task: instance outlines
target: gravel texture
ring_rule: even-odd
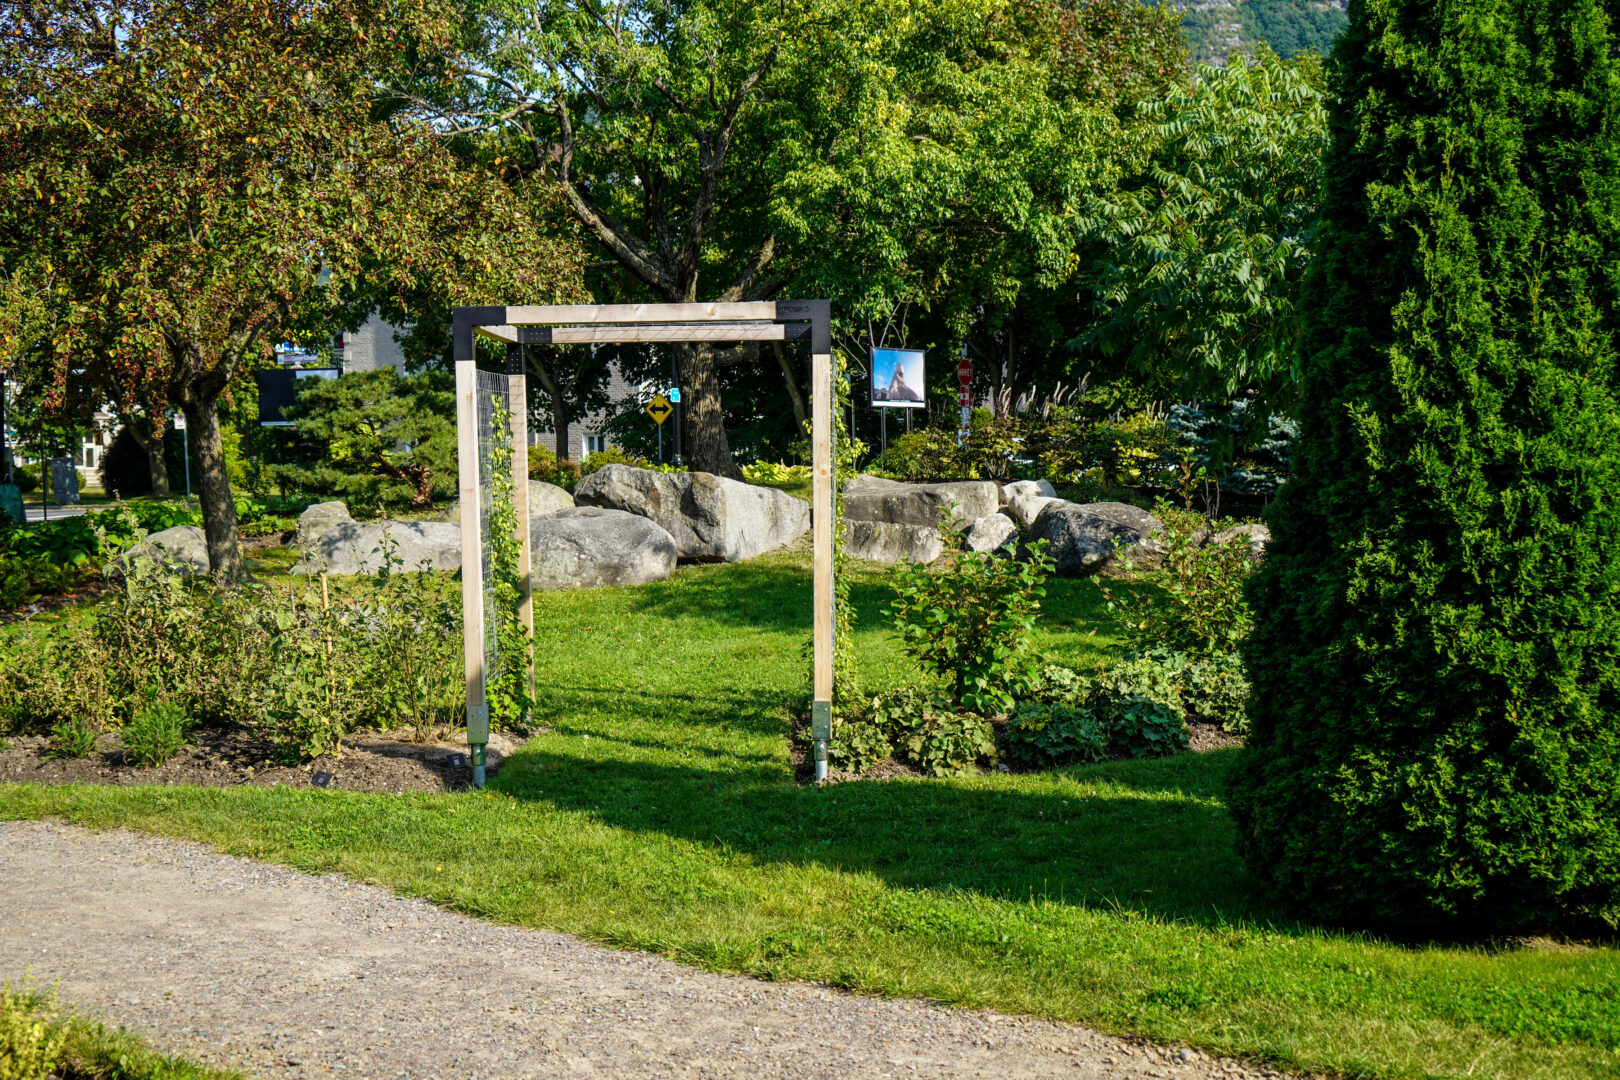
[[[557,933],[493,925],[333,876],[317,877],[219,853],[197,844],[116,831],[97,833],[52,822],[0,822],[0,974],[15,979],[30,968],[41,987],[59,982],[61,999],[103,1020],[139,1031],[165,1050],[265,1077],[623,1077],[760,1078],[939,1077],[1253,1080],[1276,1072],[1179,1048],[1151,1046],[1069,1025],[848,994],[809,984],[775,983],[691,970],[651,955],[606,949]]]

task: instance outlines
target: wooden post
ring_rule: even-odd
[[[482,787],[485,751],[489,735],[488,708],[485,693],[484,657],[485,653],[481,555],[478,444],[478,412],[476,363],[470,359],[455,362],[461,542],[461,557],[466,683],[466,714],[467,736],[473,762],[475,784]]]
[[[812,737],[816,780],[825,780],[827,772],[827,745],[831,732],[831,706],[833,691],[834,605],[833,578],[834,538],[834,500],[833,369],[831,353],[815,352],[812,356],[812,458],[813,478],[812,501],[813,539],[813,644],[814,662],[812,716]]]
[[[520,546],[518,571],[520,578],[519,614],[527,635],[524,661],[528,672],[530,698],[534,693],[532,572],[527,450],[528,445],[526,379],[523,369],[522,345],[517,345],[515,358],[509,349],[507,369],[510,411],[512,476],[517,523],[516,536]]]

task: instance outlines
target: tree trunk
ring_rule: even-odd
[[[677,356],[680,369],[685,412],[682,418],[686,457],[689,469],[741,480],[741,471],[733,461],[725,428],[720,389],[712,346],[707,344],[678,346]]]
[[[772,347],[782,375],[787,394],[793,410],[796,428],[800,437],[806,438],[810,437],[810,426],[804,398],[800,390],[783,344],[779,342],[773,342]]]
[[[559,462],[568,461],[568,429],[569,423],[566,403],[560,391],[560,386],[543,364],[539,363],[531,357],[527,358],[526,366],[530,374],[534,376],[550,399],[554,433],[555,455]]]
[[[167,498],[170,494],[170,482],[167,470],[163,442],[156,434],[156,421],[149,416],[143,421],[154,429],[152,434],[142,432],[142,418],[131,417],[125,423],[132,437],[147,457],[152,496],[157,499]]]
[[[185,395],[182,405],[188,428],[193,470],[203,517],[211,574],[215,581],[222,584],[239,579],[244,571],[233,499],[229,484],[218,414],[218,395],[204,396],[194,389]]]

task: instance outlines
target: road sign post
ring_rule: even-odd
[[[663,426],[673,410],[670,400],[662,394],[658,394],[644,407],[646,412],[654,421],[657,426],[659,463],[663,464]]]
[[[966,355],[966,347],[964,344],[962,356],[957,369],[960,390],[959,395],[960,414],[958,438],[958,447],[962,446],[968,438],[971,412],[971,396],[970,387],[972,375],[972,365]]]

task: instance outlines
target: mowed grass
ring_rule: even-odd
[[[804,555],[774,555],[743,565],[687,568],[654,587],[548,594],[536,602],[542,734],[528,744],[484,794],[389,797],[314,790],[0,786],[0,817],[60,816],[95,827],[124,826],[206,841],[226,850],[362,879],[498,921],[553,928],[711,968],[1044,1016],[1344,1076],[1556,1078],[1620,1075],[1620,952],[1607,946],[1416,947],[1300,924],[1264,899],[1237,860],[1220,786],[1232,752],[1070,769],[1048,774],[847,783],[816,789],[794,783],[785,734],[808,686],[808,566]],[[1112,645],[1094,585],[1053,581],[1038,644],[1056,659],[1084,665]],[[861,673],[869,689],[915,679],[881,617],[888,593],[879,572],[855,577]]]

